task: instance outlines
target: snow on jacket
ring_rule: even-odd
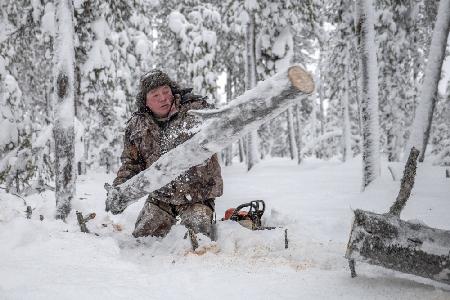
[[[192,129],[199,124],[195,117],[186,113],[190,110],[208,108],[208,103],[202,98],[194,97],[190,94],[184,95],[182,99],[179,94],[175,94],[175,102],[178,112],[164,121],[158,121],[149,110],[141,110],[133,115],[127,124],[124,140],[124,149],[121,156],[122,164],[113,183],[114,187],[119,185],[150,166],[164,154],[189,139],[194,134]],[[157,200],[176,205],[199,202],[221,196],[223,191],[223,184],[220,167],[216,153],[210,158],[201,165],[193,167],[162,188],[151,193],[150,197]]]

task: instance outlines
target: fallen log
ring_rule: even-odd
[[[199,110],[190,112],[202,120],[201,125],[195,135],[184,143],[173,149],[161,157],[147,169],[138,174],[119,186],[115,187],[105,184],[105,189],[107,190],[106,211],[110,211],[114,214],[120,213],[130,204],[142,197],[164,186],[181,174],[189,170],[192,166],[199,165],[224,148],[249,132],[256,129],[263,124],[283,112],[290,106],[308,97],[314,90],[314,83],[311,76],[299,66],[293,66],[260,83],[253,89],[248,91],[230,102],[223,108],[212,110]]]
[[[379,214],[358,209],[354,211],[355,215],[345,257],[348,259],[352,277],[356,277],[355,266],[355,260],[427,278],[444,283],[450,284],[450,231],[432,228],[420,223],[407,222],[400,219],[400,214],[411,192],[413,186],[419,150],[412,148],[404,173],[399,194],[395,202],[390,209],[389,213]]]

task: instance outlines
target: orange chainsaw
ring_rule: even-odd
[[[230,208],[225,211],[224,218],[220,219],[223,221],[226,220],[230,220],[235,221],[247,228],[253,230],[257,230],[274,229],[277,227],[272,227],[262,226],[261,219],[264,213],[265,209],[265,202],[262,200],[255,200],[250,202],[242,204],[235,208]],[[249,208],[246,210],[244,209]]]

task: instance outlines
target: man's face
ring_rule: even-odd
[[[147,107],[151,110],[156,117],[166,117],[169,113],[172,107],[172,103],[174,98],[171,90],[168,85],[164,85],[149,91],[146,96],[146,103]]]

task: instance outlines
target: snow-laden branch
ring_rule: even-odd
[[[211,157],[214,153],[218,152],[250,131],[255,130],[264,123],[275,117],[313,92],[314,88],[314,83],[310,75],[299,66],[292,66],[266,80],[259,83],[255,88],[248,91],[220,109],[212,110],[192,111],[191,113],[203,120],[202,124],[198,131],[192,138],[165,154],[147,169],[132,178],[126,182],[116,187],[105,186],[108,191],[106,203],[106,210],[115,213],[120,213],[131,203],[169,183],[179,175],[187,171],[193,166],[199,165]]]
[[[309,152],[315,149],[316,146],[322,142],[327,140],[330,139],[342,136],[342,130],[338,129],[333,131],[327,132],[320,136],[314,139],[310,142],[305,145],[301,151],[301,155],[303,156],[307,154]]]

